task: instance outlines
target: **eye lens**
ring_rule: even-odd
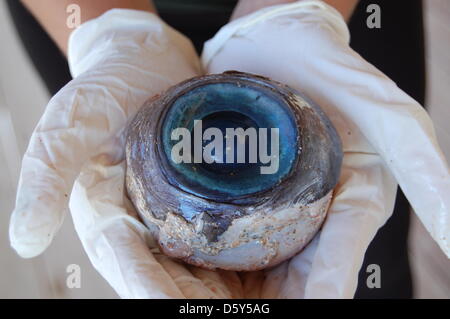
[[[260,161],[253,163],[250,162],[250,153],[251,149],[249,136],[245,136],[243,141],[244,147],[244,162],[240,163],[238,160],[238,146],[241,141],[234,135],[232,144],[233,146],[233,156],[232,161],[227,161],[227,154],[226,141],[222,146],[221,152],[215,149],[211,153],[214,157],[215,161],[211,163],[204,161],[199,165],[202,169],[218,175],[239,175],[247,170],[251,170],[256,174],[258,169],[259,171]],[[245,131],[249,128],[253,128],[258,129],[257,124],[247,116],[239,112],[225,111],[221,111],[208,115],[202,119],[203,134],[210,128],[218,128],[224,137],[227,136],[226,129],[234,129],[241,128]],[[211,142],[208,140],[203,140],[202,146],[205,147]],[[191,149],[193,158],[194,155],[194,144],[192,139]],[[257,149],[260,146],[257,139]],[[191,136],[193,136],[193,132],[191,132]],[[217,157],[221,154],[220,158]]]
[[[339,178],[343,154],[339,136],[331,122],[317,105],[295,89],[264,77],[235,71],[190,78],[170,88],[165,92],[148,100],[137,113],[127,128],[126,157],[127,166],[126,181],[127,192],[139,215],[150,229],[163,253],[196,266],[241,271],[257,270],[275,265],[298,252],[308,243],[322,224],[335,187]]]
[[[162,160],[165,175],[171,184],[197,196],[221,202],[226,202],[245,197],[271,189],[288,176],[296,161],[298,154],[298,132],[295,120],[291,110],[282,98],[272,91],[250,81],[241,83],[224,82],[200,85],[179,96],[172,102],[163,119],[161,127]],[[179,128],[184,128],[190,134],[189,149],[182,152],[189,151],[191,161],[178,163],[172,159],[172,151],[180,139],[173,139],[172,133]],[[201,162],[194,162],[196,149],[194,140],[200,139]],[[212,128],[216,134],[204,137]],[[199,124],[201,120],[201,130],[196,130],[194,126]],[[221,146],[216,148],[211,147],[213,141]],[[236,134],[229,134],[231,128]],[[206,152],[209,144],[210,152]],[[265,133],[265,138],[260,136]]]

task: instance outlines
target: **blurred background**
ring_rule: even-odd
[[[0,204],[0,298],[117,298],[116,294],[92,267],[75,233],[70,216],[67,217],[61,230],[48,250],[39,257],[29,260],[21,259],[10,247],[8,236],[8,229],[10,214],[14,206],[15,194],[20,168],[21,159],[32,131],[40,117],[50,97],[46,88],[26,53],[14,27],[4,0],[0,0]],[[450,54],[450,0],[423,0],[425,30],[426,76],[426,107],[434,121],[438,137],[445,154],[450,160]],[[414,215],[411,215],[408,253],[412,269],[414,298],[450,298],[450,260],[446,258]],[[81,267],[81,288],[67,288],[67,265],[76,264]]]

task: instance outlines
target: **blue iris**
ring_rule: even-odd
[[[225,202],[263,192],[274,187],[289,175],[295,165],[298,155],[299,144],[298,140],[299,134],[293,113],[283,99],[269,88],[249,82],[223,82],[200,85],[179,96],[169,107],[164,116],[161,127],[161,146],[166,176],[171,184],[197,196],[221,202]],[[225,138],[227,128],[253,128],[257,131],[261,128],[267,128],[269,139],[267,145],[263,145],[258,137],[258,152],[260,147],[267,147],[266,153],[270,155],[271,149],[270,128],[279,128],[279,163],[278,170],[271,174],[261,174],[261,166],[270,165],[259,160],[255,163],[249,163],[249,149],[248,140],[245,141],[245,163],[236,163],[237,151],[235,147],[235,157],[233,163],[227,163],[224,149],[222,161],[211,163],[175,163],[171,157],[172,148],[179,142],[170,138],[174,129],[182,127],[188,130],[194,139],[194,120],[202,120],[203,132],[209,128],[218,128]],[[211,141],[203,141],[204,147]],[[234,146],[238,145],[235,140]]]

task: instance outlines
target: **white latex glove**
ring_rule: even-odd
[[[260,297],[264,282],[277,283],[276,279],[263,282],[263,272],[242,275],[234,272],[204,270],[172,260],[160,253],[148,230],[140,221],[125,192],[124,130],[139,107],[150,97],[185,79],[201,73],[200,63],[189,41],[152,14],[129,10],[111,10],[100,17],[84,24],[71,35],[69,46],[69,62],[74,79],[53,97],[34,132],[23,160],[16,204],[10,223],[10,243],[22,257],[33,257],[45,250],[60,227],[68,203],[77,233],[92,264],[122,298],[205,298]]]
[[[140,223],[124,191],[124,128],[132,116],[147,98],[184,79],[200,73],[194,51],[188,41],[165,25],[155,15],[127,10],[112,10],[101,17],[83,25],[72,36],[69,48],[69,58],[74,79],[52,99],[32,138],[23,162],[16,207],[11,220],[10,235],[13,247],[24,257],[34,257],[47,247],[60,225],[69,194],[71,212],[77,232],[93,265],[122,297],[154,298],[159,297],[291,297],[314,296],[308,287],[315,287],[319,297],[336,296],[352,296],[354,289],[354,279],[359,268],[358,261],[342,263],[341,249],[326,251],[322,242],[333,242],[339,247],[356,248],[357,254],[348,253],[344,257],[357,256],[374,232],[372,223],[383,223],[387,214],[377,215],[378,211],[391,211],[394,198],[395,182],[381,167],[379,155],[369,154],[362,160],[359,155],[347,156],[341,182],[348,186],[337,191],[342,204],[335,204],[321,237],[317,237],[301,254],[269,271],[240,274],[222,271],[207,271],[174,261],[159,253],[144,225]],[[359,192],[362,184],[372,181],[376,185],[384,184],[385,188]],[[362,225],[368,230],[357,239],[351,230]],[[344,284],[329,292],[327,282],[339,281]],[[371,207],[371,213],[367,214],[358,208]],[[330,278],[335,274],[348,276],[341,279]],[[316,267],[317,261],[332,264]],[[336,265],[342,269],[334,272]],[[350,239],[356,243],[348,245]]]
[[[122,297],[183,297],[182,289],[173,280],[181,275],[176,273],[177,265],[170,267],[170,261],[165,262],[165,267],[157,261],[148,248],[152,243],[146,227],[136,219],[136,214],[124,193],[124,130],[128,122],[147,99],[186,79],[201,74],[201,69],[198,57],[189,40],[165,24],[155,15],[138,10],[110,10],[100,17],[84,24],[71,35],[69,46],[69,62],[74,79],[52,98],[33,134],[23,160],[15,208],[10,221],[10,238],[12,247],[23,257],[33,257],[45,250],[60,227],[70,198],[71,212],[77,232],[92,263]]]
[[[206,43],[203,54],[203,64],[209,73],[218,73],[227,70],[236,70],[263,75],[287,84],[308,96],[323,108],[336,127],[343,141],[344,155],[342,174],[327,218],[320,235],[302,252],[290,261],[267,273],[282,278],[272,295],[286,297],[353,297],[356,288],[358,275],[366,249],[376,233],[392,213],[397,181],[420,219],[447,256],[450,256],[450,176],[448,166],[438,145],[431,120],[419,104],[397,87],[395,83],[362,58],[348,46],[349,34],[346,24],[338,12],[320,1],[301,1],[292,4],[269,7],[234,21],[221,29],[215,37]]]

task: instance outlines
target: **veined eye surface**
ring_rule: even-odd
[[[287,86],[263,77],[233,71],[193,78],[176,85],[163,94],[148,101],[138,112],[129,127],[126,146],[127,168],[126,182],[128,193],[139,215],[152,232],[164,253],[192,264],[212,269],[217,268],[233,270],[254,270],[275,265],[301,250],[312,238],[323,222],[335,186],[339,177],[342,155],[340,139],[328,118],[313,102]]]

